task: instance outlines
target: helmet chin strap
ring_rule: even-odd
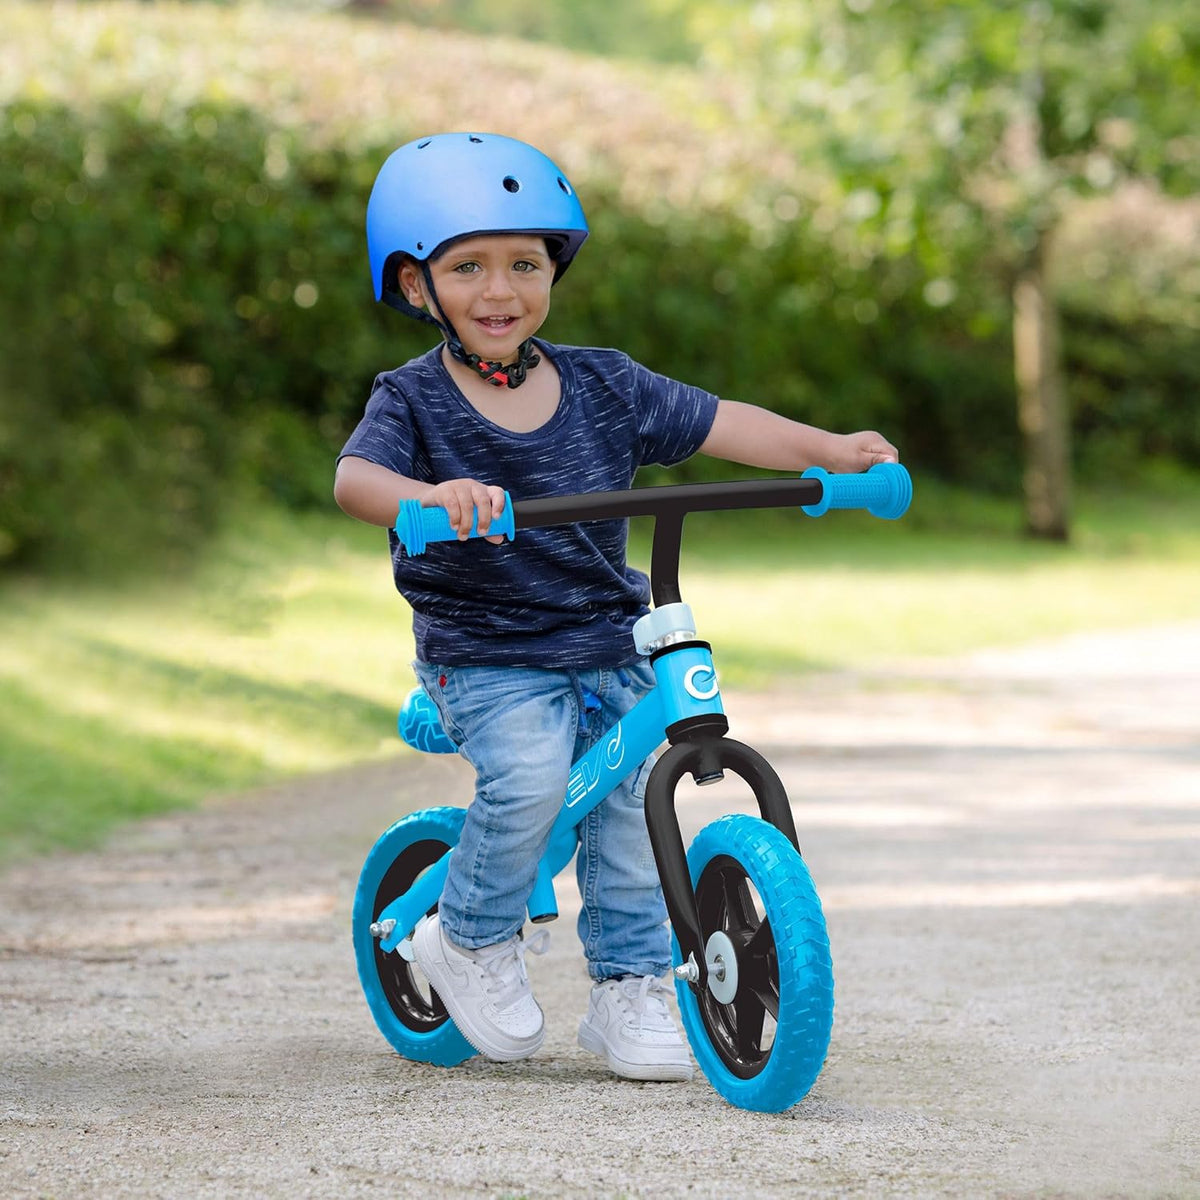
[[[422,318],[435,324],[441,330],[451,355],[493,386],[515,389],[525,382],[528,371],[540,363],[540,355],[532,351],[532,339],[527,339],[518,346],[517,358],[509,364],[488,360],[466,350],[453,326],[440,307],[427,261],[421,261],[421,270],[430,297],[442,320],[423,310],[416,310]]]
[[[527,371],[540,363],[540,356],[532,351],[532,339],[527,339],[518,346],[517,358],[509,364],[486,360],[477,354],[467,353],[459,340],[455,337],[447,339],[448,348],[452,356],[473,370],[478,371],[481,377],[494,386],[515,389],[526,380]]]

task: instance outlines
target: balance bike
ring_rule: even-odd
[[[507,502],[488,535],[580,521],[650,515],[655,518],[651,570],[652,609],[633,629],[636,650],[650,659],[657,685],[576,761],[527,907],[532,922],[558,916],[552,878],[569,864],[577,848],[576,825],[665,741],[669,744],[651,770],[645,793],[646,820],[671,924],[676,995],[686,1036],[703,1072],[721,1097],[739,1108],[782,1112],[806,1096],[823,1066],[833,1025],[833,982],[829,944],[820,901],[800,852],[790,804],[780,778],[761,754],[729,737],[710,645],[698,637],[690,608],[679,596],[678,571],[683,521],[688,512],[794,506],[815,517],[833,508],[864,508],[879,518],[896,519],[908,509],[913,489],[906,469],[890,462],[858,475],[833,475],[813,467],[801,477],[678,485]],[[403,1057],[449,1067],[475,1055],[412,960],[411,935],[420,918],[437,910],[451,852],[462,830],[465,808],[434,806],[397,820],[374,844],[362,869],[353,904],[352,932],[358,972],[370,1010],[383,1036]],[[685,853],[674,793],[685,773],[701,784],[718,781],[729,770],[750,786],[761,816],[726,815],[703,827]],[[411,745],[431,752],[455,752],[429,697],[417,688],[400,713],[401,734]],[[429,542],[457,540],[444,509],[404,503],[395,530],[408,554],[421,554]]]

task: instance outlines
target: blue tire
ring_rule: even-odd
[[[757,817],[731,814],[701,829],[687,855],[704,942],[721,933],[716,941],[736,951],[736,993],[717,998],[711,980],[698,991],[682,980],[675,983],[681,1015],[696,1060],[718,1093],[734,1106],[755,1111],[780,1112],[799,1102],[809,1092],[823,1065],[831,1036],[833,1016],[833,980],[828,938],[819,898],[799,852],[782,832]],[[674,943],[675,962],[680,962],[678,942]]]
[[[465,809],[445,807],[417,811],[394,823],[373,846],[362,868],[353,903],[352,934],[359,978],[371,1012],[385,1039],[405,1058],[447,1067],[456,1065],[477,1053],[450,1019],[436,994],[430,991],[422,973],[397,952],[383,953],[369,928],[388,904],[408,890],[415,879],[459,840],[465,816]]]

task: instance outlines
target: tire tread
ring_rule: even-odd
[[[392,1047],[404,1058],[445,1067],[455,1066],[477,1053],[449,1018],[433,1032],[419,1033],[409,1028],[397,1018],[384,994],[376,968],[374,940],[369,933],[377,890],[393,863],[405,848],[417,841],[437,839],[452,847],[460,836],[465,810],[458,807],[445,806],[419,810],[398,820],[378,839],[368,854],[361,871],[353,902],[352,933],[359,979],[377,1027]]]
[[[697,1059],[716,1090],[733,1105],[757,1111],[782,1111],[799,1102],[812,1088],[824,1064],[832,1029],[834,1000],[832,966],[828,937],[819,898],[804,860],[782,832],[758,817],[735,813],[718,819],[700,830],[687,855],[694,885],[708,862],[720,855],[732,857],[740,864],[758,890],[772,928],[780,970],[780,1009],[774,1044],[764,1069],[748,1080],[733,1073],[713,1050],[700,1008],[687,983],[676,983],[682,1018]],[[674,959],[681,961],[676,942]]]

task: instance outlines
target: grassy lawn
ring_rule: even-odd
[[[393,734],[396,706],[412,684],[407,610],[392,589],[382,534],[330,513],[294,517],[272,510],[244,516],[203,559],[188,582],[151,581],[120,589],[10,580],[0,595],[0,859],[56,846],[86,847],[120,821],[287,776],[406,751]],[[1200,618],[1200,486],[1174,481],[1171,487],[1083,497],[1072,547],[1031,545],[1019,538],[1014,508],[925,484],[909,516],[895,524],[842,513],[815,522],[798,513],[693,515],[685,530],[681,588],[716,651],[726,684],[744,687],[777,684],[805,670],[860,665],[917,654],[943,655],[1077,631]],[[636,521],[631,558],[643,567],[648,559],[649,525]]]

